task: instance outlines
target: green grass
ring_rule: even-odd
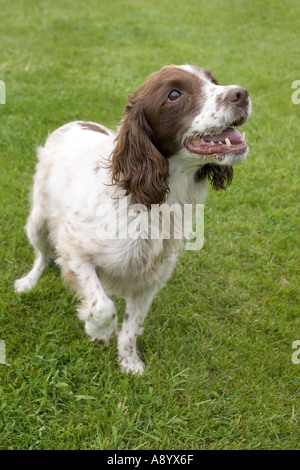
[[[1,213],[0,262],[0,339],[5,340],[8,365],[0,364],[0,449],[300,449],[299,402],[300,366],[292,363],[292,342],[300,338],[299,293],[299,194],[298,190],[300,107],[291,103],[291,83],[299,78],[299,24],[300,6],[298,0],[276,1],[250,1],[139,0],[35,1],[1,0],[0,59],[0,79],[5,81],[7,89],[6,105],[0,105]],[[23,229],[29,210],[28,196],[35,165],[35,147],[44,141],[48,133],[65,122],[78,119],[94,120],[115,128],[121,118],[127,94],[133,92],[149,73],[171,63],[192,63],[212,69],[222,84],[238,83],[248,88],[253,102],[253,115],[245,128],[251,152],[247,160],[236,168],[233,184],[226,193],[210,192],[205,208],[205,245],[201,251],[183,253],[174,275],[153,302],[139,345],[148,370],[142,378],[122,374],[116,362],[116,341],[106,348],[89,342],[75,313],[76,305],[72,295],[63,288],[58,269],[52,265],[31,293],[20,296],[13,292],[13,281],[30,268],[33,257]],[[118,302],[120,316],[123,302]]]

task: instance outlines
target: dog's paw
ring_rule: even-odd
[[[85,320],[85,331],[86,333],[92,341],[97,341],[103,344],[108,343],[113,337],[116,332],[118,320],[114,303],[108,298],[105,303],[96,301],[90,306],[83,303],[78,309],[78,315],[80,319]]]
[[[86,321],[84,329],[86,333],[92,341],[97,341],[102,344],[106,344],[113,339],[117,329],[117,317],[114,313],[110,322],[106,321],[104,324],[100,324],[92,318]]]
[[[130,373],[130,372],[136,374],[141,375],[143,374],[145,365],[138,356],[139,355],[135,355],[133,356],[126,356],[120,357],[119,355],[118,361],[120,365],[123,372]]]
[[[86,321],[85,325],[85,329],[84,327],[86,333],[92,341],[97,341],[102,344],[106,344],[112,340],[116,332],[117,328],[117,319],[115,319],[108,325],[104,326],[100,326],[95,322],[93,320],[89,321]]]
[[[32,279],[30,277],[26,276],[25,277],[18,279],[14,282],[14,288],[15,292],[20,293],[25,292],[29,290],[33,287],[34,283]]]

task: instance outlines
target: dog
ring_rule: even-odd
[[[151,238],[147,229],[135,237],[111,236],[112,226],[110,222],[113,211],[121,207],[119,225],[130,222],[142,226],[154,209],[163,205],[182,207],[186,204],[204,203],[209,181],[216,190],[226,189],[232,181],[234,164],[245,159],[249,149],[244,134],[236,130],[250,117],[252,105],[247,90],[237,85],[220,86],[209,70],[190,65],[166,66],[149,76],[136,92],[129,95],[123,118],[116,133],[97,123],[78,121],[64,125],[50,135],[44,147],[38,149],[38,159],[32,194],[32,206],[26,227],[28,238],[37,255],[30,273],[14,283],[15,290],[20,293],[28,290],[34,286],[51,260],[55,259],[61,270],[64,281],[72,287],[81,301],[78,308],[79,319],[85,322],[85,331],[92,341],[107,343],[117,332],[118,338],[118,360],[123,371],[141,374],[145,369],[136,347],[136,340],[143,330],[143,323],[154,296],[169,279],[184,241],[174,236]],[[118,321],[113,296],[125,298],[126,306],[122,326],[118,332]]]

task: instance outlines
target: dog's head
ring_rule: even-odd
[[[112,156],[112,180],[132,195],[133,202],[145,204],[148,208],[152,204],[164,202],[168,191],[168,181],[169,175],[168,160],[180,152],[188,167],[194,165],[199,179],[208,176],[214,189],[224,189],[230,184],[232,177],[232,165],[246,158],[248,151],[245,135],[235,129],[245,123],[251,112],[251,102],[246,89],[236,85],[221,86],[208,70],[189,65],[183,66],[167,66],[149,76],[138,90],[127,98],[131,104],[125,108],[125,115],[115,142],[115,146]]]

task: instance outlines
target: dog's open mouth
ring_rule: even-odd
[[[245,137],[245,132],[241,133],[236,129],[232,127],[228,127],[219,134],[209,135],[202,135],[198,133],[194,133],[189,137],[185,143],[185,146],[189,152],[199,155],[215,157],[218,160],[222,160],[223,156],[230,154],[237,156],[245,153],[248,147]]]

